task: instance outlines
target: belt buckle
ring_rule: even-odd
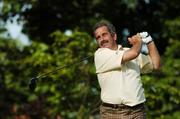
[[[113,108],[117,109],[118,107],[118,105],[117,104],[113,104]]]

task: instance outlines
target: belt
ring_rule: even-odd
[[[102,106],[114,108],[118,108],[125,109],[129,108],[133,109],[141,107],[145,106],[144,105],[144,103],[141,103],[137,105],[133,106],[129,106],[122,104],[113,104],[102,102]]]

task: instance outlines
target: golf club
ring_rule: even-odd
[[[37,85],[38,84],[36,84],[38,79],[47,77],[49,75],[57,72],[58,71],[63,69],[64,68],[71,66],[73,64],[67,64],[69,65],[65,65],[58,68],[52,71],[39,75],[35,77],[31,78],[29,85],[29,89],[32,91],[34,91]],[[74,64],[78,64],[92,57],[93,57],[93,55],[89,55],[91,56],[86,57],[79,61],[72,63]]]

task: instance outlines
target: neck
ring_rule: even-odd
[[[116,44],[110,49],[113,50],[117,50],[118,49],[118,45]]]

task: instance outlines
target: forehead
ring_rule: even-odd
[[[98,27],[95,31],[94,34],[97,35],[105,32],[109,32],[107,26],[100,26],[102,27]]]

